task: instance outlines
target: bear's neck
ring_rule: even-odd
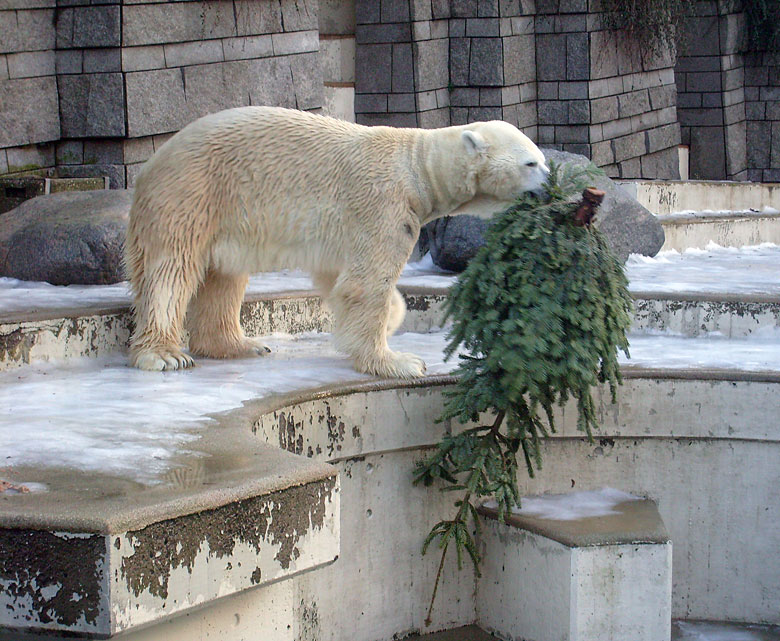
[[[417,130],[420,135],[411,150],[412,156],[410,166],[418,168],[419,176],[417,183],[417,190],[420,195],[419,202],[411,205],[423,225],[439,217],[450,215],[462,205],[475,197],[477,189],[477,178],[475,169],[463,156],[463,147],[459,134],[445,128],[437,130]]]

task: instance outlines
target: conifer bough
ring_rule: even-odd
[[[494,216],[483,245],[450,292],[444,313],[453,322],[444,356],[448,358],[462,347],[454,389],[447,392],[442,420],[457,418],[462,423],[478,423],[481,415],[491,414],[494,421],[444,437],[430,456],[417,465],[414,482],[429,485],[438,480],[446,485],[441,490],[460,492],[454,519],[437,522],[423,543],[423,555],[434,541],[442,551],[426,625],[430,624],[431,613],[449,544],[454,541],[460,569],[465,552],[479,574],[479,554],[470,521],[478,531],[477,505],[489,497],[497,503],[499,518],[504,520],[520,500],[517,482],[517,455],[521,452],[530,477],[541,467],[541,440],[555,430],[552,407],[577,399],[577,426],[592,442],[592,429],[597,426],[591,387],[600,383],[608,383],[614,404],[617,386],[621,381],[617,358],[618,349],[628,354],[627,332],[631,321],[631,302],[622,265],[613,255],[601,233],[590,222],[605,193],[586,185],[600,171],[594,167],[552,166],[544,195],[525,194],[507,210]]]

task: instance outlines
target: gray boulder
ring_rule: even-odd
[[[596,225],[605,235],[616,256],[624,262],[632,252],[653,257],[664,243],[664,233],[661,225],[655,216],[605,175],[594,180],[594,186],[605,191],[606,195],[596,217]],[[437,266],[453,271],[462,271],[484,242],[483,233],[489,223],[484,219],[466,215],[439,219],[428,224],[425,228],[433,261]],[[571,163],[584,166],[590,162],[585,156],[554,150],[542,149],[546,159],[560,165]]]
[[[100,190],[84,192],[65,192],[39,196],[0,216],[0,275],[29,281],[45,281],[57,285],[82,284],[109,284],[123,280],[122,267],[122,254],[133,190]]]

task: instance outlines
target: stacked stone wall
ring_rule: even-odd
[[[6,0],[0,3],[0,174],[33,169],[54,167],[55,161],[54,142],[60,138],[60,123],[56,71],[55,45],[56,39],[55,19],[56,5],[55,0]]]
[[[678,91],[678,115],[681,126],[682,142],[690,147],[690,177],[701,179],[723,179],[746,180],[748,165],[746,146],[745,74],[743,54],[744,48],[744,15],[738,2],[702,0],[692,4],[691,15],[687,18],[676,65],[676,80]]]
[[[745,102],[747,126],[746,137],[748,168],[748,181],[780,182],[780,53],[760,53],[747,56],[745,71]]]
[[[107,175],[113,187],[131,186],[142,163],[171,135],[199,116],[226,108],[247,105],[275,105],[314,111],[322,106],[323,77],[320,71],[317,0],[186,0],[174,3],[151,0],[101,0],[7,0],[0,4],[0,127],[0,175],[34,169],[55,169],[59,175],[69,177]]]
[[[673,52],[665,51],[657,56],[651,56],[637,50],[605,28],[599,2],[585,0],[537,0],[537,14],[535,23],[537,60],[539,141],[542,145],[588,156],[612,177],[629,178],[679,178],[678,146],[681,139],[676,111],[676,90],[674,82]]]

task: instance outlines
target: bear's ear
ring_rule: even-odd
[[[469,154],[480,154],[485,152],[488,147],[488,143],[479,133],[469,130],[464,130],[461,135],[464,144]]]

